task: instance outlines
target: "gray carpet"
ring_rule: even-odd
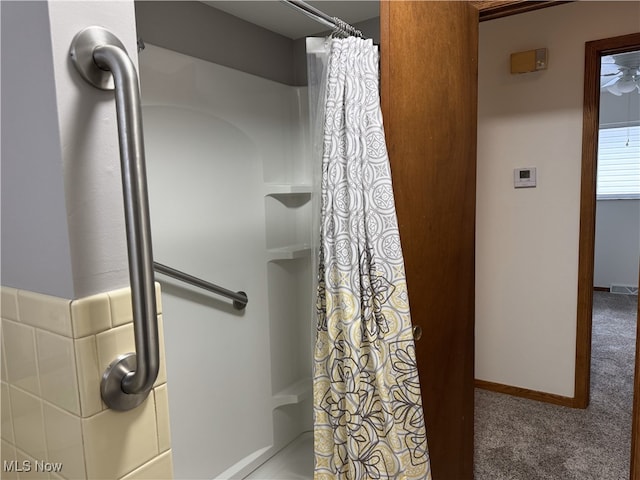
[[[587,410],[577,410],[476,389],[475,398],[475,480],[481,480],[579,480],[620,480],[629,478],[630,445],[636,322],[638,297],[599,292],[595,291],[592,346],[591,403]]]

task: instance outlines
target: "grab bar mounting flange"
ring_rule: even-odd
[[[118,47],[125,51],[125,48],[121,41],[110,31],[100,27],[88,27],[78,33],[72,42],[70,50],[70,55],[74,65],[82,77],[90,84],[97,88],[104,90],[114,90],[115,86],[113,76],[110,71],[98,67],[94,58],[94,51],[98,46],[111,45]]]
[[[107,368],[103,375],[101,383],[101,396],[105,404],[116,410],[124,411],[132,409],[136,407],[142,403],[150,393],[150,389],[136,394],[131,393],[123,394],[122,386],[122,382],[129,373],[136,371],[136,353],[130,352],[118,356]]]

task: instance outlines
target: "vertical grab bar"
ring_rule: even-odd
[[[123,45],[110,31],[94,26],[80,31],[73,39],[70,51],[72,61],[84,79],[95,87],[105,90],[115,90],[116,109],[121,163],[124,204],[135,343],[136,353],[127,353],[116,358],[104,372],[101,384],[101,395],[106,405],[115,410],[129,410],[141,404],[147,397],[157,377],[159,369],[159,346],[150,223],[139,89],[136,70]]]

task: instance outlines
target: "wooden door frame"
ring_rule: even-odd
[[[589,403],[594,274],[597,157],[600,97],[600,56],[640,49],[640,33],[626,35],[587,42],[585,46],[585,63],[582,154],[579,242],[576,354],[575,388],[573,406],[577,408],[587,408]],[[636,356],[635,360],[634,401],[632,425],[631,479],[640,480],[640,441],[635,441],[640,433],[640,362],[638,337],[636,333]]]
[[[470,2],[479,12],[479,20],[480,22],[504,17],[523,13],[549,7],[560,5],[566,3],[570,3],[574,0],[470,0]]]
[[[474,337],[475,196],[476,179],[478,10],[468,2],[436,2],[383,0],[380,5],[381,95],[386,140],[393,179],[397,218],[405,262],[406,282],[414,325],[421,325],[425,333],[415,346],[433,477],[439,480],[469,480],[473,479]],[[444,70],[451,74],[447,83],[428,82]],[[441,292],[457,292],[448,296]]]

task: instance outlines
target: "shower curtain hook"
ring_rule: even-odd
[[[332,17],[335,25],[334,29],[331,35],[333,37],[343,38],[349,36],[349,34],[346,28],[346,23],[339,18],[337,17]]]
[[[333,37],[339,35],[343,38],[353,36],[360,38],[364,38],[362,32],[343,20],[337,17],[332,17],[335,26],[333,31],[331,35]]]

